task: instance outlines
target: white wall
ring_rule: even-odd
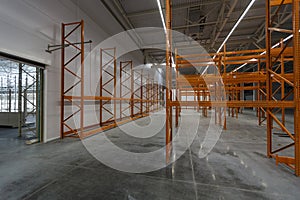
[[[94,12],[86,14],[80,9],[71,0],[46,0],[42,1],[38,0],[1,0],[0,5],[0,51],[29,59],[43,63],[47,65],[45,72],[45,89],[44,120],[44,141],[46,142],[59,137],[60,121],[60,55],[60,51],[49,54],[45,52],[48,44],[59,44],[61,35],[61,23],[80,21],[82,18],[85,22],[85,39],[93,41],[93,47],[113,34],[123,31],[121,27],[108,12],[99,1],[93,0],[86,0],[85,3],[95,8],[102,17],[97,17]],[[141,53],[135,53],[133,60],[135,65],[143,62],[143,57]],[[93,19],[97,18],[97,24]],[[104,31],[101,27],[107,27]]]

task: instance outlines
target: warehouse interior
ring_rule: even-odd
[[[0,188],[2,199],[126,199],[131,200],[152,199],[298,199],[300,182],[300,9],[300,0],[70,0],[41,1],[37,0],[3,0],[0,5]]]

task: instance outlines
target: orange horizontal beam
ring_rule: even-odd
[[[199,93],[202,94],[204,90],[206,92],[204,93],[209,93],[215,89],[212,88],[208,89],[207,87],[195,87],[191,88],[178,88],[178,90],[184,94],[184,92],[193,90],[195,93]],[[260,88],[265,88],[265,86],[257,87],[259,86],[238,86],[240,87],[232,86],[225,86],[225,90],[227,91],[238,90],[258,90]]]
[[[80,138],[85,138],[96,134],[106,130],[110,130],[109,129],[117,127],[119,125],[125,124],[134,120],[144,117],[146,115],[141,115],[136,117],[135,117],[124,120],[114,123],[104,126],[91,130],[87,131],[84,132],[79,134]]]
[[[265,54],[262,55],[254,53],[261,53],[265,52],[265,49],[258,49],[256,50],[245,50],[239,51],[225,52],[220,52],[216,58],[214,60],[216,63],[221,59],[226,62],[227,65],[232,64],[257,63],[256,62],[258,61],[249,61],[252,59],[256,59],[261,61],[259,62],[265,62]],[[178,68],[185,67],[200,67],[206,65],[215,65],[213,64],[209,64],[207,63],[213,61],[212,58],[209,58],[208,55],[200,54],[192,54],[190,55],[184,55],[176,56],[177,60],[177,66]],[[293,56],[293,48],[291,47],[287,47],[282,53],[283,56]],[[277,57],[282,50],[282,48],[273,48],[275,49],[271,49],[271,56],[276,57]],[[188,60],[192,58],[199,58],[197,59]]]
[[[239,73],[222,75],[222,81],[227,84],[231,84],[236,83],[234,84],[241,83],[250,83],[265,82],[267,78],[266,74],[257,72],[253,72],[249,73]],[[206,76],[194,75],[182,75],[177,78],[177,83],[180,85],[206,85],[206,84],[205,80],[209,80],[209,82],[216,82],[220,80],[221,80],[220,76],[210,75]],[[293,73],[287,73],[282,76],[284,81],[285,80],[291,82],[293,82],[293,77],[294,77]],[[277,75],[281,77],[280,73]],[[275,82],[277,81],[273,80],[271,81]]]
[[[282,107],[287,108],[291,108],[295,107],[295,105],[293,101],[174,101],[170,102],[171,106],[205,106],[210,107],[208,106],[217,107],[226,107],[224,106],[231,107],[256,107],[271,108]]]
[[[275,160],[276,158],[276,164],[278,165],[279,163],[283,163],[288,165],[292,164],[293,166],[295,163],[295,158],[292,157],[280,156],[276,154]]]
[[[84,96],[83,98],[80,96],[64,96],[64,99],[71,100],[82,100],[80,99],[93,101],[96,100],[107,100],[107,101],[111,100],[128,101],[141,102],[139,101],[148,102],[162,102],[162,100],[155,100],[139,99],[124,98],[120,98],[116,97],[117,98],[112,97],[108,97],[94,96]]]
[[[281,4],[282,0],[270,0],[270,6],[279,6]],[[292,2],[292,0],[284,0],[283,4],[291,4]]]

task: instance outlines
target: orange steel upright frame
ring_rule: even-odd
[[[148,101],[147,101],[149,94],[149,86],[148,88],[149,80],[149,74],[146,75],[146,73],[143,77],[142,94],[142,106],[143,104],[142,109],[143,107],[142,111],[142,115],[145,115],[143,114],[148,112]]]
[[[61,45],[62,49],[61,54],[61,118],[60,135],[62,139],[67,136],[74,136],[78,137],[78,134],[83,132],[84,124],[84,21],[62,24],[62,32]],[[67,45],[73,48],[76,52],[66,62],[65,48]],[[80,128],[73,128],[70,124],[70,120],[74,117],[79,115],[80,120],[79,123]],[[72,42],[72,37],[76,32],[80,32],[80,38],[81,42],[79,47]],[[66,104],[65,100],[77,107],[77,110],[73,112],[71,110],[71,114],[66,112]],[[65,78],[67,73],[75,79],[77,79],[72,85],[66,86],[65,82]],[[70,93],[79,87],[80,89],[80,97],[74,98]],[[79,62],[80,68],[80,75],[75,71],[74,66]],[[66,28],[70,28],[71,30],[67,32]],[[64,131],[66,127],[69,131]],[[64,116],[67,114],[69,116]],[[79,103],[77,102],[79,99]]]
[[[134,114],[133,109],[133,98],[131,94],[133,94],[134,90],[134,77],[132,76],[133,72],[132,65],[133,67],[133,65],[132,61],[126,61],[122,62],[121,60],[120,65],[120,99],[121,97],[120,104],[120,120],[128,118],[130,117],[132,118]],[[122,107],[123,102],[130,102],[128,107],[123,108],[123,105]],[[126,97],[128,98],[129,95],[131,98],[127,100],[126,101]],[[129,114],[125,115],[127,110]],[[125,84],[129,82],[127,81],[130,81],[130,84]]]
[[[300,91],[300,73],[299,66],[300,62],[299,39],[299,0],[283,0],[279,1],[271,0],[266,0],[266,52],[267,96],[267,101],[276,100],[274,96],[278,89],[274,88],[273,85],[274,80],[281,83],[281,87],[284,88],[285,83],[293,88],[294,95],[293,99],[294,107],[294,134],[285,125],[284,110],[284,106],[279,106],[277,110],[276,107],[271,107],[267,108],[267,155],[276,159],[276,163],[283,163],[295,170],[295,175],[300,176],[300,127],[299,122],[300,112],[300,103],[299,99]],[[281,51],[275,54],[272,53],[271,49],[272,33],[275,29],[273,28],[274,20],[278,12],[286,4],[292,4],[293,26],[293,31],[292,29],[293,37],[292,53],[293,61],[293,80],[289,80],[284,77],[284,58],[283,53],[288,47],[291,42],[291,38],[285,45],[284,47],[281,41]],[[291,143],[280,148],[274,150],[273,139],[274,122],[279,125],[282,130],[292,141]],[[294,146],[294,156],[283,156],[285,150]],[[276,115],[281,108],[282,118],[280,121]],[[276,11],[275,15],[271,16],[271,8],[276,7]],[[276,31],[281,32],[290,31],[280,28],[276,28]],[[278,61],[281,65],[282,68],[274,66]],[[287,98],[282,94],[280,100]],[[281,69],[281,74],[277,71]],[[281,155],[277,155],[280,151]],[[281,90],[284,92],[284,89]],[[290,95],[291,93],[286,94]]]
[[[142,110],[143,106],[142,99],[142,87],[143,89],[142,76],[143,78],[142,72],[135,71],[133,72],[134,82],[134,92],[132,93],[133,105],[132,109],[133,111],[133,117],[140,116],[138,115],[142,115]],[[136,88],[138,89],[135,89]]]
[[[100,96],[103,97],[107,97],[107,100],[100,99],[100,126],[109,125],[107,124],[115,123],[117,119],[116,106],[116,88],[117,80],[116,75],[117,71],[116,60],[116,48],[110,48],[102,49],[101,47],[100,52]],[[113,111],[106,107],[108,106],[106,105],[111,105],[113,102]],[[104,119],[104,114],[108,115],[108,119]],[[104,77],[109,77],[108,80],[104,80]],[[111,72],[110,67],[111,65],[113,69]]]

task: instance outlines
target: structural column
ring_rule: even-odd
[[[19,137],[23,136],[22,135],[23,118],[22,113],[22,68],[23,66],[20,62],[19,64],[19,69],[18,86],[18,112],[19,122],[18,129]]]
[[[272,84],[271,75],[270,71],[272,67],[271,64],[271,40],[270,42],[271,36],[271,31],[269,30],[270,24],[270,0],[266,0],[266,23],[265,27],[266,35],[266,70],[267,78],[266,82],[267,92],[267,96],[266,100],[268,101],[272,100]],[[270,115],[271,109],[269,108],[267,108],[267,156],[270,157],[271,157],[272,147],[272,120],[271,113]]]
[[[293,26],[294,42],[293,46],[294,54],[294,99],[295,103],[294,122],[295,144],[295,174],[300,177],[300,122],[299,124],[300,116],[300,97],[299,99],[300,91],[300,50],[299,29],[299,18],[300,16],[299,11],[300,13],[299,6],[299,0],[293,0]]]
[[[170,143],[172,139],[172,116],[171,97],[171,86],[172,82],[171,65],[172,49],[171,44],[172,46],[171,29],[171,0],[166,0],[166,29],[167,27],[166,34],[166,144]]]

